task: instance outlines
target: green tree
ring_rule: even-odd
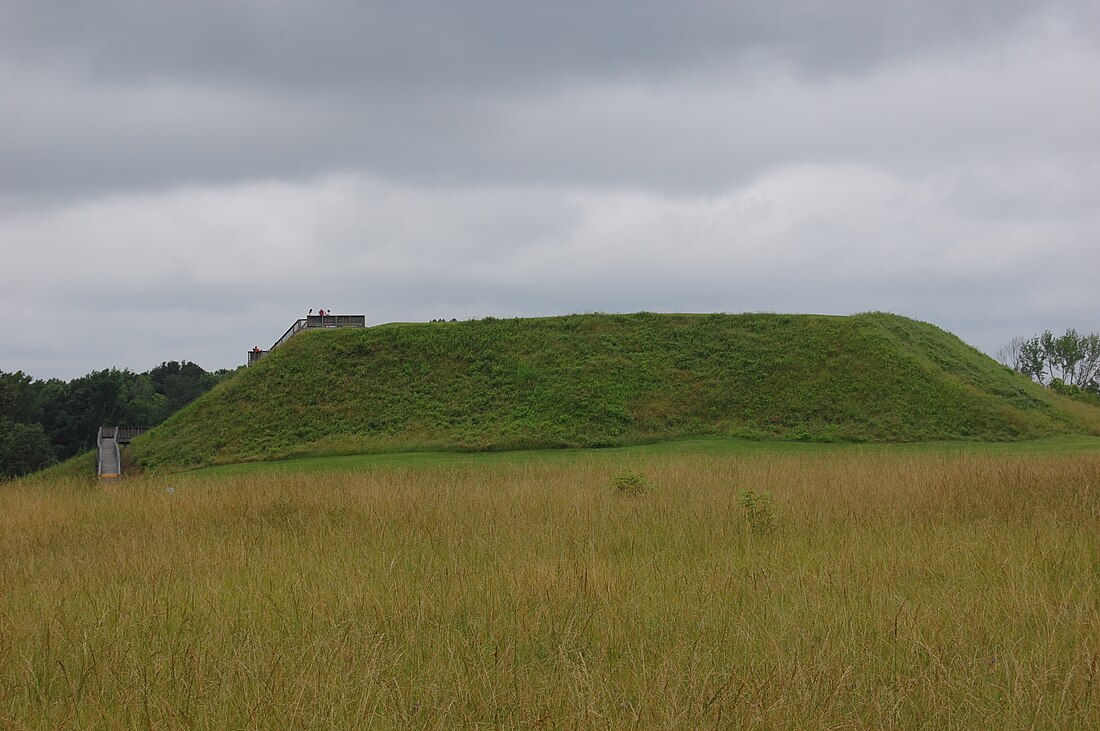
[[[1046,361],[1043,347],[1038,337],[1025,341],[1021,346],[1019,352],[1019,360],[1016,367],[1019,372],[1032,378],[1041,384],[1045,384],[1046,372]]]
[[[41,449],[43,443],[49,446],[49,463],[56,458],[65,459],[94,446],[98,427],[106,425],[156,426],[177,410],[211,388],[233,372],[225,370],[210,374],[194,363],[170,361],[141,374],[115,369],[96,371],[68,382],[56,379],[36,380],[21,371],[10,373],[0,372],[0,426],[7,425],[2,437],[5,445],[14,438],[17,442],[10,457],[18,462],[17,469],[22,471],[28,464],[41,465],[45,458]],[[4,461],[0,463],[0,475],[7,474],[9,454],[3,451]]]
[[[1074,329],[1068,329],[1062,336],[1056,336],[1049,329],[1030,339],[1016,338],[997,353],[1001,362],[1045,385],[1058,384],[1058,389],[1081,389],[1100,393],[1100,334],[1081,335]]]
[[[122,414],[120,400],[125,374],[115,369],[93,372],[69,382],[68,388],[58,393],[53,401],[46,405],[47,417],[47,430],[59,451],[59,457],[66,458],[94,446],[98,426],[120,423]]]
[[[165,362],[148,372],[158,392],[166,396],[168,413],[173,413],[189,403],[217,383],[217,376],[213,377],[196,364],[186,361],[181,362],[172,361]]]
[[[13,373],[0,372],[0,418],[6,418],[16,422],[31,421],[34,410],[34,382],[32,378],[20,370]]]
[[[5,478],[16,477],[33,472],[48,466],[55,461],[53,446],[40,424],[11,423],[0,436],[0,477]]]
[[[122,408],[121,421],[127,425],[154,426],[160,423],[170,415],[169,400],[164,394],[158,392],[150,374],[139,374],[124,383],[121,398],[123,404]]]

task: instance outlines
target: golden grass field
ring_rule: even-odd
[[[411,469],[391,467],[353,473],[134,478],[108,489],[65,480],[0,486],[0,729],[113,728],[283,729],[298,728],[847,728],[1068,729],[1100,726],[1100,457],[838,452],[806,455],[660,456],[618,462],[582,456],[568,462]],[[744,490],[771,493],[771,514],[751,518],[740,497]],[[644,476],[648,489],[622,495],[612,484],[624,471]]]

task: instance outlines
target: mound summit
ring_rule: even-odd
[[[132,445],[134,460],[150,469],[176,469],[304,455],[429,449],[474,450],[609,446],[698,435],[830,441],[1013,440],[1094,431],[1099,422],[935,326],[884,313],[837,316],[764,314],[692,315],[639,313],[406,324],[303,332],[253,366],[227,380]]]

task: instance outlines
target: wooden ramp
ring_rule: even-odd
[[[135,437],[148,431],[150,427],[114,426],[100,426],[97,435],[97,449],[98,453],[97,468],[99,478],[105,480],[116,480],[122,477],[122,469],[120,451],[120,445],[127,444]]]
[[[100,427],[97,436],[98,466],[98,478],[108,480],[115,480],[121,476],[121,463],[118,437],[118,427]]]

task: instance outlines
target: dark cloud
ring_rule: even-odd
[[[797,65],[809,73],[863,69],[884,59],[972,43],[1015,26],[1041,11],[1076,15],[1090,8],[1079,3],[1006,0],[887,2],[852,0],[824,3],[808,0],[764,4],[748,0],[678,3],[650,0],[626,2],[545,2],[413,0],[399,3],[327,2],[247,2],[240,0],[199,0],[188,2],[109,0],[105,2],[8,2],[1,16],[3,46],[24,59],[76,64],[98,78],[232,80],[248,86],[335,87],[345,89],[448,87],[476,88],[534,84],[563,77],[620,74],[662,75],[717,59],[765,54]]]
[[[351,2],[115,2],[10,2],[0,5],[0,93],[9,103],[0,138],[0,207],[38,198],[265,179],[305,179],[319,174],[356,170],[422,183],[527,181],[532,177],[585,184],[638,184],[703,189],[743,182],[776,159],[776,136],[790,162],[821,154],[823,137],[838,160],[852,153],[846,146],[876,144],[895,156],[903,146],[875,132],[877,109],[862,109],[867,130],[834,127],[841,99],[819,99],[816,109],[766,98],[752,88],[740,99],[746,77],[764,85],[781,81],[789,70],[804,86],[865,78],[884,66],[944,53],[965,53],[1039,21],[1080,29],[1096,12],[1095,3],[975,2],[717,2],[517,3],[500,1],[371,3]],[[906,148],[941,144],[935,125],[931,135],[907,134]],[[884,102],[907,112],[905,98],[887,98]],[[840,109],[840,124],[851,125],[853,114]],[[707,91],[696,95],[674,92],[701,86]],[[925,121],[920,112],[909,117],[916,127]]]
[[[7,264],[0,305],[18,324],[0,348],[0,369],[69,376],[112,365],[146,368],[164,359],[188,357],[210,367],[234,365],[245,348],[268,343],[309,306],[365,311],[371,321],[642,310],[851,312],[884,308],[935,322],[990,350],[1006,337],[1049,327],[1094,328],[1100,259],[1094,251],[1100,119],[1097,1],[782,2],[400,2],[6,2],[0,4],[0,241]],[[87,337],[104,318],[125,321],[126,338],[107,345]]]

